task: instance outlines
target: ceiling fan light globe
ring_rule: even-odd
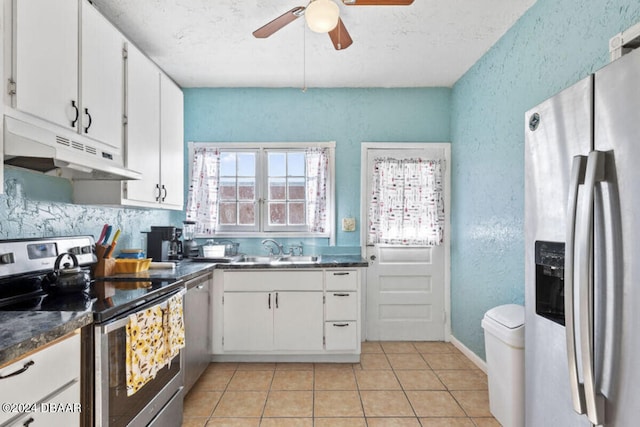
[[[314,0],[306,7],[305,14],[305,19],[309,28],[315,32],[322,33],[326,33],[334,29],[338,23],[339,15],[339,7],[333,0]]]

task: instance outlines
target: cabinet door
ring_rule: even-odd
[[[274,303],[274,350],[322,350],[323,346],[323,292],[275,292]]]
[[[223,348],[225,352],[236,351],[256,351],[273,350],[273,312],[274,302],[272,293],[264,292],[225,292],[223,305],[224,311],[224,317]]]
[[[180,88],[173,83],[167,76],[161,74],[161,98],[160,141],[160,181],[162,192],[161,203],[179,209],[183,208],[184,162],[183,123],[183,94]]]
[[[79,113],[78,96],[78,0],[34,0],[24,1],[14,0],[15,11],[14,42],[15,52],[13,75],[16,85],[15,108],[26,112],[67,128],[77,129],[76,111]]]
[[[143,176],[141,180],[129,181],[125,183],[127,190],[124,198],[130,200],[155,203],[159,202],[161,192],[159,180],[160,124],[160,73],[156,66],[137,49],[129,43],[128,48],[127,71],[127,123],[127,162],[126,166],[130,169],[141,172]]]
[[[81,133],[116,148],[121,151],[123,138],[124,82],[124,70],[123,49],[125,41],[123,36],[87,1],[83,0],[82,4],[81,71]]]

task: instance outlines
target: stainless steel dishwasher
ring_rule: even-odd
[[[189,280],[185,284],[187,292],[184,298],[185,344],[183,352],[184,358],[184,389],[186,395],[207,367],[210,361],[209,347],[210,333],[210,291],[213,278],[213,274],[209,272]]]

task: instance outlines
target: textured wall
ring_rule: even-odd
[[[359,246],[360,180],[360,142],[392,141],[396,142],[417,141],[446,142],[450,140],[450,100],[451,90],[446,88],[419,88],[415,89],[310,89],[304,92],[298,89],[185,89],[185,141],[256,142],[336,141],[336,218],[357,217],[358,232],[337,232],[337,246],[353,248]]]
[[[122,232],[117,248],[141,247],[141,231],[148,231],[150,225],[158,225],[179,224],[179,215],[167,211],[148,209],[124,209],[108,207],[87,206],[71,204],[72,184],[66,179],[52,177],[7,167],[5,171],[5,181],[4,194],[0,194],[0,239],[90,234],[97,238],[105,222],[121,228]]]
[[[640,20],[640,3],[636,0],[600,0],[586,3],[582,0],[539,0],[478,63],[459,80],[453,88],[452,109],[452,179],[453,183],[452,218],[452,326],[454,336],[480,356],[484,358],[484,342],[480,322],[485,310],[503,303],[524,303],[524,244],[523,239],[524,173],[524,112],[550,96],[599,68],[608,62],[608,42],[611,37]]]

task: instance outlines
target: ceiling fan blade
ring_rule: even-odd
[[[304,14],[305,7],[300,6],[292,9],[268,23],[262,27],[254,31],[253,34],[256,38],[266,38],[270,36],[285,26],[292,22]]]
[[[415,0],[342,0],[343,4],[350,6],[365,6],[369,5],[376,6],[407,6],[412,4]]]
[[[336,50],[343,50],[349,47],[353,42],[353,41],[346,28],[342,20],[339,17],[338,22],[335,28],[328,33],[334,46]]]

